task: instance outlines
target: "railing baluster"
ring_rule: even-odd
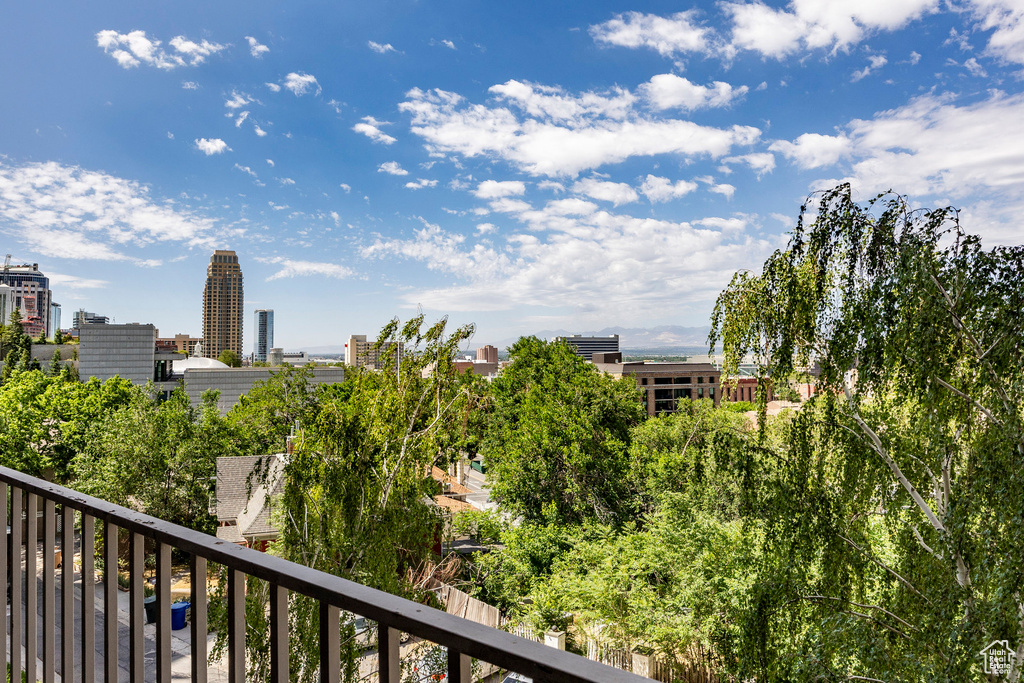
[[[144,625],[145,621],[144,606],[144,586],[145,560],[144,549],[145,537],[135,532],[130,533],[130,558],[129,569],[130,591],[130,647],[129,664],[130,680],[134,683],[144,683]]]
[[[66,504],[62,506],[61,518],[62,522],[61,537],[61,649],[61,675],[62,681],[71,681],[74,668],[74,520],[74,509]]]
[[[81,555],[82,569],[81,573],[82,581],[82,657],[82,683],[95,683],[96,623],[95,592],[95,517],[83,512],[82,516]]]
[[[207,659],[208,615],[208,608],[207,586],[208,570],[206,558],[193,554],[191,564],[191,626],[191,670],[193,683],[207,683],[208,675]]]
[[[43,617],[42,621],[43,635],[43,683],[55,683],[55,623],[56,619],[55,598],[55,583],[56,579],[55,556],[55,502],[50,499],[44,499],[43,585]]]
[[[340,609],[324,601],[320,601],[320,683],[340,683]]]
[[[171,683],[171,597],[170,593],[171,575],[171,546],[165,543],[157,542],[156,580],[157,610],[157,648],[156,659],[158,683]]]
[[[11,517],[8,511],[8,487],[6,483],[0,483],[0,526],[11,529]],[[4,645],[0,654],[3,661],[0,670],[5,670],[10,661],[8,650],[6,646],[9,628],[7,614],[0,621],[0,644]],[[9,557],[7,538],[4,543],[0,543],[0,586],[7,586],[9,574],[8,564],[10,556]]]
[[[378,662],[379,672],[378,677],[379,683],[399,683],[400,679],[400,631],[379,622],[378,627]]]
[[[229,683],[245,683],[245,638],[246,634],[245,607],[245,575],[239,570],[228,568],[228,635],[229,639],[228,648],[228,673]]]
[[[38,495],[30,492],[26,497],[26,596],[25,615],[26,619],[25,634],[25,668],[27,680],[32,682],[37,681],[38,629],[38,579],[37,564],[38,542]]]
[[[118,676],[118,628],[117,605],[118,579],[118,541],[119,531],[117,526],[109,521],[105,521],[104,530],[104,675],[106,683],[116,683]]]
[[[11,623],[10,636],[10,654],[11,680],[16,681],[20,680],[22,668],[22,651],[23,631],[22,626],[23,606],[22,573],[23,513],[22,507],[23,501],[23,490],[12,485],[11,490],[11,519],[10,598]]]
[[[289,631],[288,590],[278,585],[270,583],[270,628],[271,650],[271,683],[289,683]]]
[[[464,654],[449,648],[448,653],[448,676],[447,683],[471,683],[471,658]]]

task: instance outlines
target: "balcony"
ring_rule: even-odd
[[[171,552],[173,548],[191,558],[190,680],[209,681],[207,567],[213,562],[226,568],[227,628],[226,676],[229,683],[243,683],[246,670],[245,577],[253,577],[268,582],[270,680],[279,683],[290,680],[288,613],[290,595],[305,595],[317,601],[319,612],[319,680],[327,682],[341,681],[341,617],[347,611],[378,622],[376,679],[381,683],[399,683],[401,676],[399,640],[402,632],[445,646],[448,683],[470,683],[473,658],[538,682],[647,683],[651,680],[614,668],[269,555],[223,541],[0,466],[0,512],[8,529],[8,543],[0,544],[0,585],[9,585],[8,618],[0,620],[0,642],[10,643],[5,651],[12,678],[54,683],[58,680],[105,681],[172,681],[172,654],[171,613]],[[104,616],[117,613],[119,581],[98,578],[93,553],[81,552],[81,567],[74,566],[76,536],[81,548],[94,548],[98,524],[105,538],[127,538],[129,617],[127,626]],[[144,577],[147,545],[155,548],[156,627],[153,642],[145,632]],[[103,566],[118,567],[118,544],[104,544]],[[127,648],[127,666],[119,666],[119,649]],[[155,661],[146,661],[146,649],[155,650]]]

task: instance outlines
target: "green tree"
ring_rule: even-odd
[[[764,680],[983,680],[978,653],[995,639],[1016,642],[1018,666],[1007,679],[1018,681],[1024,653],[1024,437],[1024,372],[1020,310],[1024,310],[1024,246],[983,248],[980,239],[963,231],[955,211],[912,212],[902,197],[882,197],[863,207],[852,201],[848,185],[817,196],[817,215],[810,227],[799,221],[786,250],[774,253],[760,275],[739,272],[716,303],[711,341],[722,340],[728,374],[746,352],[753,352],[763,373],[779,383],[813,359],[821,365],[820,392],[785,427],[785,438],[764,448],[751,480],[760,486],[755,507],[765,522],[764,562],[752,593],[740,674]]]
[[[219,361],[230,367],[241,367],[242,363],[242,360],[238,353],[230,349],[224,349],[218,356]]]
[[[96,378],[81,384],[69,368],[64,368],[58,374],[49,376],[39,371],[17,373],[0,386],[0,452],[3,464],[36,476],[52,478],[59,483],[70,482],[72,460],[87,447],[89,430],[111,412],[126,404],[139,390],[124,379],[113,378],[101,383]]]
[[[208,511],[211,478],[215,476],[217,457],[238,455],[234,434],[217,409],[215,392],[206,392],[199,407],[193,407],[183,390],[177,388],[167,401],[158,402],[145,391],[135,391],[130,402],[109,414],[90,430],[87,447],[74,461],[77,486],[82,491],[178,524],[209,532],[214,531],[215,523]]]
[[[473,399],[454,371],[453,360],[463,342],[471,336],[472,326],[460,328],[448,337],[445,320],[426,328],[421,315],[400,326],[395,320],[383,329],[377,343],[382,355],[380,371],[355,371],[336,396],[323,396],[319,410],[306,417],[297,433],[295,449],[285,468],[285,484],[275,517],[282,531],[273,551],[291,560],[389,592],[422,599],[404,580],[406,569],[419,566],[429,555],[440,534],[440,517],[429,501],[437,486],[429,476],[432,464],[445,466],[458,456],[464,412]],[[318,676],[318,608],[310,600],[294,599],[290,610],[292,672],[298,681],[312,681]],[[248,680],[263,680],[268,669],[260,665],[264,628],[247,640],[251,653]],[[356,647],[350,638],[344,650],[345,670],[354,676]],[[257,616],[266,613],[258,588],[250,591],[256,604],[249,613]],[[384,342],[399,342],[404,346],[399,360],[398,347]]]
[[[52,376],[59,375],[62,367],[60,349],[55,349],[48,367],[48,373]]]
[[[55,331],[53,338],[53,343],[59,345],[64,344],[66,340],[65,336],[62,330],[59,329]]]
[[[628,441],[630,428],[647,417],[633,380],[617,381],[599,371],[576,354],[566,343],[548,343],[533,337],[522,337],[510,348],[511,363],[492,383],[493,409],[484,448],[493,497],[509,512],[532,521],[544,521],[546,506],[553,505],[559,522],[570,523],[590,518],[608,522],[622,519],[630,507]]]
[[[7,324],[0,335],[0,360],[4,361],[4,365],[0,381],[6,381],[16,370],[23,369],[25,352],[30,352],[31,340],[23,331],[22,318],[19,309],[14,309],[11,313]]]
[[[301,425],[313,424],[323,403],[334,398],[344,398],[351,391],[352,383],[347,382],[340,386],[312,385],[310,381],[314,374],[310,367],[297,368],[286,365],[274,371],[269,379],[257,383],[228,413],[227,418],[245,440],[243,451],[249,454],[263,454],[284,452],[286,437]]]

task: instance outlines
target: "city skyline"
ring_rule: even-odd
[[[38,263],[69,325],[72,310],[86,309],[120,322],[154,323],[164,335],[201,335],[202,272],[213,250],[234,250],[246,267],[246,319],[258,309],[276,309],[275,343],[284,348],[341,346],[352,332],[373,336],[389,318],[416,315],[479,324],[473,347],[539,330],[595,331],[609,327],[704,326],[716,296],[737,269],[756,269],[784,240],[809,192],[849,179],[862,200],[892,187],[918,206],[959,206],[963,225],[990,245],[1022,242],[1015,220],[1024,206],[1024,129],[1024,33],[1024,8],[1008,0],[970,0],[952,11],[934,0],[845,5],[807,0],[798,3],[592,4],[551,7],[388,2],[365,6],[255,4],[246,8],[186,2],[157,11],[127,2],[69,7],[55,19],[44,5],[10,6],[0,33],[5,92],[0,111],[0,230],[15,263]],[[255,330],[246,329],[239,349],[253,349]]]

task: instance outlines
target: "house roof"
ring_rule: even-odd
[[[271,523],[270,517],[272,500],[284,490],[284,455],[266,455],[262,456],[238,456],[217,458],[217,517],[220,522],[235,522],[234,526],[218,527],[218,537],[229,536],[237,542],[246,537],[274,534],[278,531]],[[258,468],[265,468],[265,481],[257,474],[253,474]]]
[[[472,493],[472,490],[461,484],[453,477],[437,466],[432,466],[431,477],[446,486],[445,493],[451,495],[462,495]]]

